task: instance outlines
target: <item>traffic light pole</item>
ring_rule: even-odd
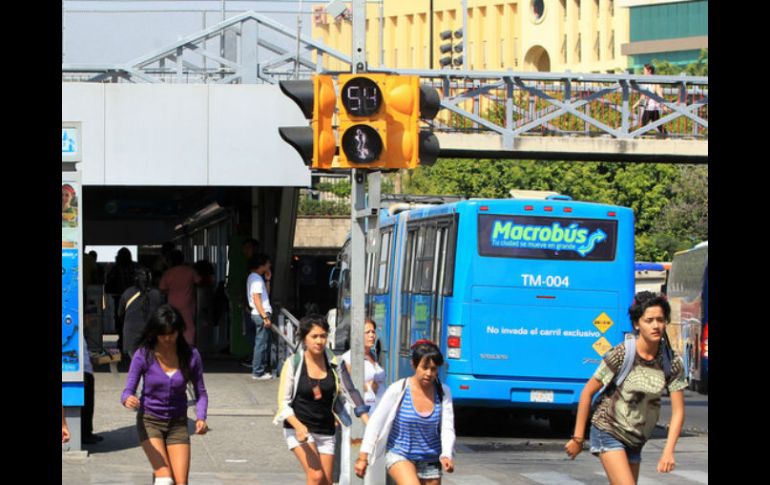
[[[375,194],[377,200],[369,199],[369,207],[374,209],[367,210],[366,198],[365,169],[351,169],[352,192],[351,223],[351,315],[350,335],[352,379],[356,388],[364,395],[364,321],[365,317],[366,259],[365,254],[367,246],[365,234],[367,219],[370,231],[376,227],[379,201],[380,172],[370,173],[370,196]],[[365,0],[352,0],[352,73],[362,73],[367,71],[365,17]],[[355,474],[355,463],[359,455],[361,440],[363,436],[363,426],[360,420],[353,419],[350,436],[349,483],[363,483]]]

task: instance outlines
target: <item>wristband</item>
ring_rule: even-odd
[[[579,444],[582,444],[585,440],[586,439],[582,437],[578,437],[573,435],[571,438],[572,440]]]

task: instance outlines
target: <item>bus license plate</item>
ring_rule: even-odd
[[[531,402],[554,403],[554,395],[553,391],[536,390],[532,390],[530,398]]]

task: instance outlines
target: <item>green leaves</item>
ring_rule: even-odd
[[[634,209],[637,260],[663,261],[670,260],[675,251],[687,248],[708,238],[708,200],[707,167],[686,165],[613,163],[605,162],[583,162],[450,159],[440,159],[431,167],[418,167],[404,183],[404,192],[415,194],[438,194],[488,198],[508,198],[510,189],[548,190],[571,196],[575,200],[621,205]]]

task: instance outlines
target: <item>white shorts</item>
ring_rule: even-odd
[[[307,442],[316,444],[319,454],[331,455],[335,455],[335,435],[325,435],[313,433],[308,433],[308,437]],[[284,428],[284,434],[289,450],[290,450],[304,443],[298,441],[296,437],[296,433],[294,429]]]

